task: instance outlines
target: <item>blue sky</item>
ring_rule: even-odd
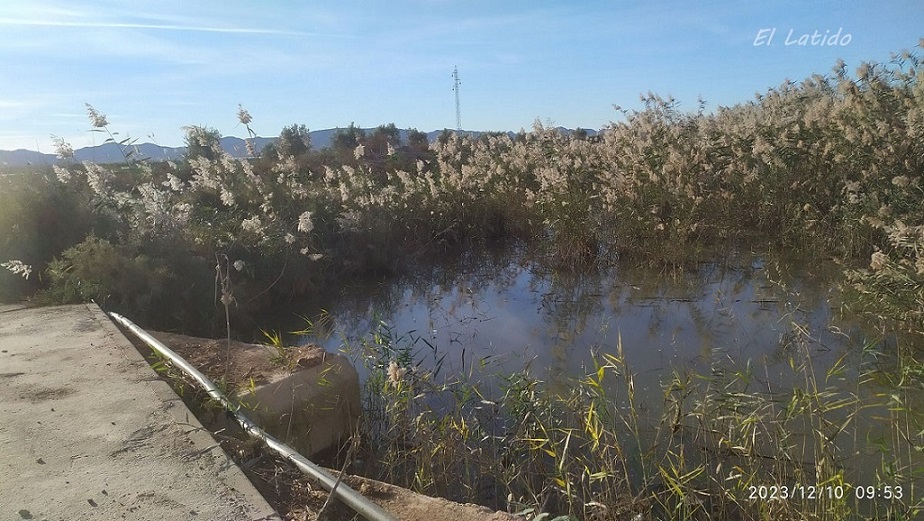
[[[538,1],[427,0],[382,2],[318,1],[161,1],[157,2],[4,0],[0,6],[0,149],[24,148],[52,152],[50,134],[64,137],[76,148],[101,142],[99,134],[90,133],[84,103],[93,104],[120,134],[169,146],[182,146],[183,125],[208,125],[227,135],[245,135],[235,116],[239,102],[251,112],[256,133],[274,137],[283,126],[298,122],[316,130],[355,123],[366,128],[388,123],[425,131],[456,127],[452,69],[459,66],[462,127],[474,130],[517,130],[530,127],[535,119],[568,127],[600,128],[619,117],[612,107],[639,108],[639,95],[650,91],[679,99],[682,108],[694,110],[701,95],[712,108],[748,100],[785,80],[829,72],[839,57],[853,70],[864,60],[887,61],[891,53],[914,48],[924,33],[924,5],[918,0],[813,0],[744,2]],[[784,45],[790,29],[794,40],[804,33],[840,33],[843,45],[813,46]],[[753,45],[760,30],[776,28],[771,45]]]

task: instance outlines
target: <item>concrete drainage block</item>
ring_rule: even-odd
[[[321,362],[309,367],[296,366],[290,374],[283,372],[268,375],[268,381],[239,392],[238,399],[248,410],[248,415],[259,425],[282,441],[303,454],[312,455],[334,446],[342,440],[346,440],[356,429],[361,412],[358,374],[350,362],[343,355],[325,353]]]
[[[226,387],[245,408],[246,415],[268,432],[304,455],[313,455],[348,439],[357,426],[361,413],[359,379],[356,370],[345,356],[329,352],[312,345],[281,349],[264,345],[214,339],[207,339],[154,331],[154,336],[215,382],[225,382]],[[229,421],[223,413],[216,411],[214,415],[205,410],[202,422],[216,429],[227,427]],[[230,352],[230,363],[226,362]]]

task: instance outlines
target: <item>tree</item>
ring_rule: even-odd
[[[452,137],[455,132],[445,128],[444,128],[437,137],[437,141],[442,145],[446,145]]]
[[[276,151],[280,157],[293,156],[297,158],[308,154],[311,149],[311,142],[309,130],[304,124],[300,125],[295,124],[283,128],[276,143]]]
[[[375,129],[369,139],[370,142],[377,141],[390,144],[395,147],[400,146],[400,132],[394,123],[388,123],[390,124],[380,126]]]
[[[435,155],[430,151],[427,134],[416,129],[410,129],[408,132],[406,150],[403,169],[410,172],[417,172],[417,161],[423,161],[425,165],[430,165],[435,159]],[[425,166],[425,170],[430,168]]]
[[[220,132],[216,129],[208,127],[196,126],[188,126],[182,128],[186,133],[184,141],[187,149],[185,158],[188,160],[194,158],[203,157],[210,160],[217,160],[220,149]]]
[[[386,125],[382,125],[373,130],[369,136],[361,140],[364,150],[362,160],[379,180],[385,179],[385,172],[395,170],[397,163],[396,153],[400,144],[400,132],[394,124],[394,122]]]
[[[338,129],[331,138],[331,147],[336,150],[341,151],[348,151],[352,154],[353,150],[359,145],[361,141],[365,139],[365,132],[359,128],[358,129],[352,121],[346,129]]]
[[[411,150],[424,152],[429,148],[429,144],[427,134],[416,129],[410,129],[408,132],[408,146]]]

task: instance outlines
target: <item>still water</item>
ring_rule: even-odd
[[[592,371],[596,353],[621,354],[633,379],[636,406],[644,422],[642,436],[654,436],[665,416],[665,394],[675,374],[695,380],[716,375],[745,374],[735,384],[752,399],[748,407],[776,404],[764,421],[778,422],[790,399],[804,391],[815,394],[815,406],[826,410],[824,420],[808,418],[775,424],[791,434],[786,440],[802,448],[798,459],[810,462],[821,452],[830,453],[849,484],[869,484],[881,479],[881,469],[892,468],[906,480],[924,465],[917,442],[903,437],[918,430],[913,419],[898,431],[890,428],[896,410],[879,398],[894,393],[874,375],[895,372],[893,353],[899,340],[876,331],[858,317],[841,311],[839,286],[844,268],[830,261],[740,252],[674,269],[659,269],[623,263],[611,268],[576,271],[553,270],[522,252],[509,251],[467,256],[453,262],[434,263],[393,280],[345,287],[324,306],[332,319],[330,335],[310,338],[331,351],[344,350],[357,356],[359,351],[344,346],[356,346],[384,323],[395,346],[409,346],[420,369],[437,372],[436,379],[477,382],[484,395],[492,400],[501,397],[503,376],[526,370],[552,389],[564,389]],[[780,454],[775,435],[767,431],[756,450],[767,454]],[[903,406],[916,411],[924,405],[918,395],[903,394]],[[825,408],[845,397],[856,397],[855,405],[834,410]],[[817,444],[817,429],[824,430],[831,443]],[[362,360],[354,359],[361,376],[365,377]],[[892,462],[896,454],[903,455],[897,468]],[[451,403],[433,402],[436,409]],[[713,412],[712,420],[725,413]]]
[[[617,353],[619,343],[638,384],[661,400],[660,382],[667,371],[680,370],[706,374],[715,366],[744,367],[750,364],[756,381],[770,391],[791,376],[790,357],[810,356],[816,370],[823,371],[844,354],[857,352],[867,340],[858,326],[838,317],[836,281],[839,267],[830,262],[772,259],[751,254],[735,254],[725,259],[698,263],[682,270],[625,267],[579,272],[552,271],[520,254],[508,252],[418,271],[400,280],[345,288],[340,296],[326,307],[334,321],[336,333],[322,342],[327,349],[336,350],[370,333],[381,320],[401,342],[412,344],[422,367],[433,370],[437,365],[445,376],[493,373],[507,374],[525,369],[553,384],[591,371],[593,352]]]
[[[592,371],[596,353],[621,354],[633,378],[635,405],[643,418],[642,436],[653,435],[665,416],[665,395],[672,377],[683,374],[693,380],[737,373],[753,408],[776,403],[766,419],[788,432],[799,461],[813,462],[820,453],[830,454],[849,485],[867,485],[889,479],[910,486],[924,465],[918,442],[905,437],[921,429],[905,416],[907,428],[890,429],[897,412],[887,403],[894,390],[874,375],[896,373],[893,356],[898,340],[875,330],[858,317],[841,311],[839,286],[844,268],[831,261],[739,252],[674,269],[659,269],[623,263],[611,268],[576,271],[553,270],[517,251],[473,255],[411,271],[402,278],[347,287],[323,306],[332,318],[330,335],[310,338],[330,350],[359,354],[345,346],[356,346],[384,323],[395,346],[409,346],[420,369],[437,372],[437,379],[477,382],[487,398],[501,397],[501,377],[526,370],[552,388],[564,389]],[[824,419],[780,420],[788,400],[805,390],[814,397],[816,410],[825,410]],[[758,454],[781,454],[776,437],[769,426],[757,448]],[[905,393],[901,407],[917,411],[924,405],[919,394]],[[844,396],[858,399],[851,407],[834,406]],[[814,475],[814,463],[804,463],[808,476]],[[626,464],[637,471],[638,454]],[[883,479],[882,469],[893,469],[893,477]],[[354,360],[363,378],[362,360]],[[707,421],[699,427],[714,433]],[[817,441],[830,434],[829,443]],[[725,413],[713,412],[712,420]]]

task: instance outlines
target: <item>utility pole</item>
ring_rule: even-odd
[[[460,104],[459,91],[460,83],[457,66],[455,66],[453,73],[454,85],[453,89],[455,93],[455,101],[456,115],[457,131],[462,132],[461,117]]]

